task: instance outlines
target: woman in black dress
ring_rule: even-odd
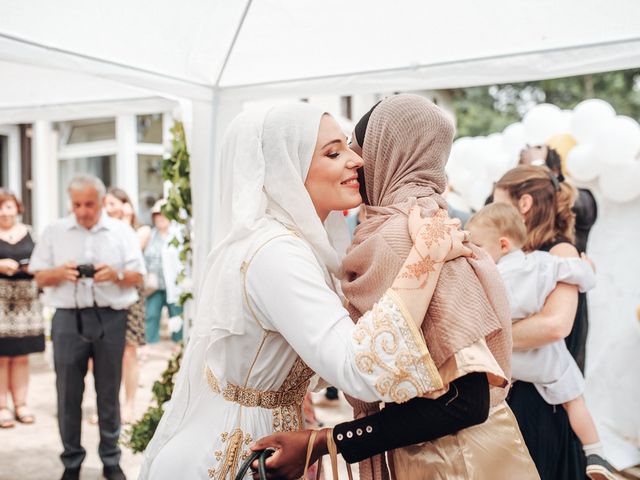
[[[575,189],[565,182],[561,182],[548,168],[535,166],[520,166],[509,171],[497,182],[494,194],[494,202],[512,203],[521,213],[527,226],[528,236],[524,249],[528,251],[540,250],[567,257],[578,257],[578,252],[574,245],[574,231],[575,215],[572,210],[576,194]],[[542,480],[573,480],[585,478],[585,457],[579,441],[571,429],[565,409],[549,405],[545,402],[531,383],[519,381],[513,385],[508,401],[517,419],[526,444],[539,472]],[[531,349],[564,338],[569,351],[583,370],[584,364],[587,326],[584,294],[579,294],[575,285],[559,284],[549,296],[542,311],[538,314],[518,322],[513,327],[513,349]]]
[[[38,290],[32,277],[28,272],[28,262],[35,244],[28,227],[17,220],[23,206],[14,194],[6,190],[0,189],[0,428],[8,428],[14,426],[14,415],[8,408],[8,394],[12,396],[15,418],[22,423],[33,423],[35,418],[26,404],[29,374],[28,354],[44,351],[43,319]]]

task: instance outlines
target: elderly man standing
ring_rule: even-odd
[[[108,480],[120,480],[126,478],[119,465],[121,452],[118,443],[120,428],[119,393],[126,326],[127,308],[137,300],[136,285],[141,284],[144,271],[144,264],[138,240],[133,230],[123,222],[108,217],[102,210],[105,187],[101,180],[91,175],[79,175],[70,182],[68,191],[72,207],[72,214],[49,225],[45,230],[30,259],[30,271],[34,272],[38,286],[45,289],[46,303],[56,308],[51,333],[53,343],[57,393],[58,423],[64,449],[61,458],[65,468],[62,480],[79,479],[79,471],[86,454],[81,444],[81,406],[89,358],[93,359],[99,421],[100,441],[98,451],[104,466],[103,473]]]

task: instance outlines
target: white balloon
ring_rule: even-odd
[[[487,143],[489,144],[494,151],[501,151],[503,148],[503,137],[502,133],[495,133],[488,135],[486,138]]]
[[[468,193],[474,180],[473,174],[465,169],[455,170],[455,174],[452,172],[449,176],[449,183],[452,189],[466,199]]]
[[[526,146],[526,142],[524,132],[524,125],[520,122],[516,122],[506,127],[503,131],[503,147],[509,156],[513,158],[516,163],[519,158],[520,151]]]
[[[615,202],[622,203],[630,201],[640,196],[640,163],[634,160],[629,160],[616,166],[607,168],[600,176],[599,183],[602,192],[605,197]]]
[[[561,110],[561,129],[560,134],[565,133],[571,133],[571,126],[573,119],[573,110]]]
[[[513,168],[517,165],[509,155],[504,152],[497,154],[491,158],[490,162],[487,168],[487,175],[489,180],[493,182],[498,180],[509,170]]]
[[[567,159],[567,168],[570,174],[570,176],[580,181],[590,181],[596,178],[601,172],[603,165],[598,159],[595,154],[593,145],[589,144],[579,144],[570,150]]]
[[[478,212],[485,204],[487,198],[492,193],[493,183],[486,177],[475,178],[468,192],[465,197],[471,208]]]
[[[456,161],[463,157],[464,157],[466,151],[470,146],[473,142],[472,137],[461,137],[453,142],[450,155],[450,159],[455,159]]]
[[[634,119],[624,116],[618,116],[608,120],[604,125],[601,132],[599,132],[596,144],[596,155],[601,162],[610,165],[616,165],[626,162],[628,159],[636,157],[640,151],[640,126]]]
[[[580,103],[574,108],[571,126],[571,133],[578,143],[591,143],[597,141],[598,134],[602,129],[603,124],[609,119],[615,116],[615,111],[611,105],[605,101],[597,99],[589,99]]]
[[[538,145],[543,144],[555,135],[563,132],[564,117],[561,110],[557,106],[550,104],[539,104],[530,109],[525,115],[522,122],[524,127],[525,141],[531,145]]]
[[[464,168],[474,176],[481,176],[485,174],[488,162],[492,154],[491,146],[486,137],[474,137],[469,147],[465,150],[464,163]]]
[[[448,169],[455,169],[466,168],[468,160],[473,150],[473,137],[462,137],[453,142],[447,166]]]

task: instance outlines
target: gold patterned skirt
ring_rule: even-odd
[[[138,299],[134,304],[129,307],[128,311],[127,320],[126,339],[127,343],[139,346],[145,345],[146,341],[145,328],[145,298],[142,287],[137,287]]]
[[[39,291],[33,279],[0,279],[0,356],[17,356],[44,351],[44,324],[41,304],[39,300]]]
[[[421,478],[436,480],[539,480],[539,475],[527,449],[515,418],[505,401],[491,409],[488,420],[484,423],[436,440],[398,449],[393,451],[394,480],[413,480]]]

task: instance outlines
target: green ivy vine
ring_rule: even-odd
[[[135,453],[140,453],[144,451],[152,438],[163,414],[164,408],[164,404],[170,400],[174,389],[174,378],[179,369],[182,356],[182,348],[169,360],[166,370],[162,374],[160,379],[155,382],[152,388],[153,396],[153,403],[148,409],[141,419],[132,426],[129,430],[125,432],[124,443],[129,448]]]
[[[172,143],[172,154],[162,162],[162,177],[164,181],[169,181],[171,185],[168,191],[166,202],[162,207],[162,214],[169,219],[183,225],[183,239],[173,238],[170,243],[179,250],[179,256],[183,266],[176,279],[176,283],[180,284],[190,275],[192,258],[191,233],[192,204],[190,178],[190,156],[187,148],[183,122],[176,122],[170,130],[173,136]],[[178,302],[181,306],[189,299],[193,298],[192,287],[183,291]]]
[[[177,277],[176,282],[179,286],[190,275],[192,262],[191,231],[192,205],[190,179],[190,156],[187,148],[184,128],[182,122],[176,122],[171,130],[172,136],[172,154],[162,161],[162,178],[171,184],[167,195],[166,202],[162,208],[163,215],[183,226],[182,240],[175,237],[169,242],[178,249],[183,268]],[[135,453],[143,452],[153,436],[163,414],[164,404],[170,400],[173,392],[175,375],[179,369],[182,356],[182,348],[169,360],[168,365],[159,380],[155,382],[152,388],[153,396],[153,402],[141,419],[125,432],[124,443]],[[178,303],[182,306],[188,299],[193,298],[192,287],[183,290]]]

